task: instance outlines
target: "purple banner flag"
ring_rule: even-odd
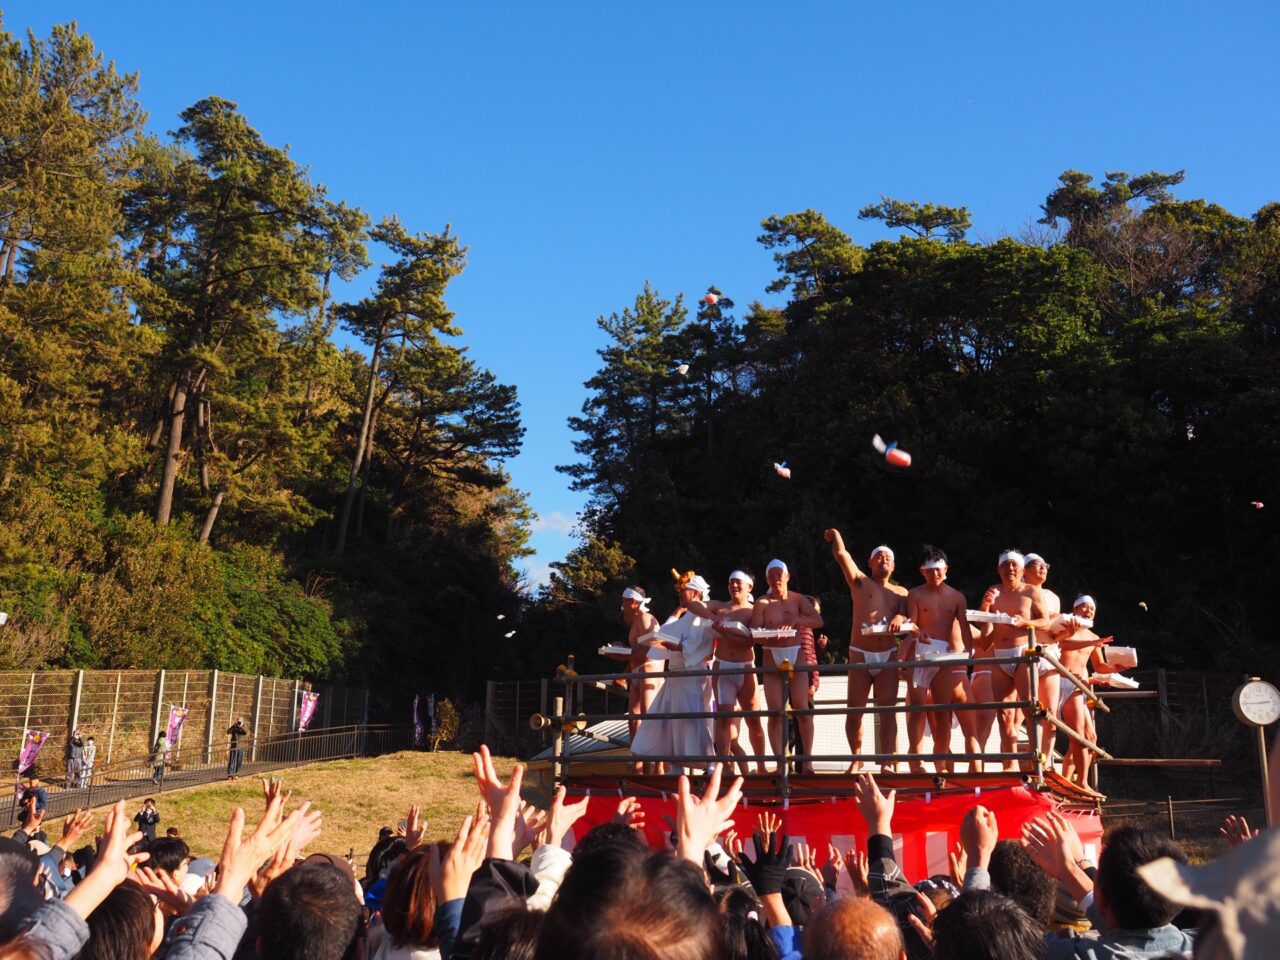
[[[319,697],[319,693],[303,691],[302,698],[299,714],[299,731],[306,731],[314,715]]]
[[[425,742],[425,733],[419,712],[419,696],[415,694],[413,701],[413,716],[414,738],[415,747],[421,748]]]
[[[167,727],[167,738],[171,747],[176,747],[178,745],[182,729],[189,712],[187,708],[171,704]]]
[[[18,771],[19,775],[34,765],[42,747],[49,737],[50,733],[33,730],[26,730],[18,764]]]

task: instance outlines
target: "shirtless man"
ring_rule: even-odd
[[[906,589],[888,582],[894,568],[894,554],[890,548],[882,545],[873,549],[868,562],[870,574],[860,570],[846,549],[840,531],[828,528],[824,533],[849,588],[853,609],[853,622],[849,647],[849,663],[877,663],[885,666],[849,671],[847,705],[854,710],[846,717],[846,735],[854,756],[861,753],[863,711],[873,687],[876,706],[891,707],[896,705],[899,686],[898,668],[891,665],[895,660],[896,641],[889,635],[862,635],[862,628],[887,621],[890,632],[898,630],[906,618]],[[896,753],[897,721],[896,712],[888,711],[880,715],[879,752],[887,755]],[[852,773],[862,769],[862,761],[854,760],[847,772]],[[894,764],[884,763],[881,768],[890,769]]]
[[[766,579],[769,585],[769,592],[756,600],[751,623],[752,628],[784,629],[805,626],[815,629],[822,627],[823,621],[804,595],[789,592],[789,570],[783,561],[774,558],[766,568]],[[769,710],[768,734],[773,754],[781,756],[784,748],[784,719],[781,714],[784,676],[789,680],[789,704],[796,709],[808,709],[808,678],[805,673],[792,669],[788,674],[769,672],[764,674],[765,699]],[[764,641],[765,666],[779,666],[785,662],[794,667],[798,662],[799,643],[792,637]],[[796,717],[805,756],[812,755],[813,716],[807,715]],[[812,773],[812,762],[804,762],[800,772]]]
[[[1102,655],[1102,647],[1111,642],[1111,638],[1100,638],[1092,630],[1079,625],[1076,617],[1092,621],[1096,614],[1096,604],[1091,596],[1084,595],[1074,600],[1072,616],[1059,618],[1059,625],[1052,630],[1052,638],[1061,648],[1060,662],[1074,675],[1089,682],[1088,669],[1091,665],[1094,673],[1117,673],[1120,668],[1106,662]],[[1058,710],[1063,722],[1090,741],[1096,742],[1096,732],[1089,706],[1078,687],[1064,677],[1062,681]],[[1063,763],[1063,776],[1086,786],[1093,753],[1071,740]]]
[[[662,682],[660,675],[663,665],[662,661],[648,659],[648,648],[637,643],[638,638],[658,628],[658,621],[647,609],[651,600],[641,588],[633,586],[623,590],[620,615],[628,627],[628,645],[631,651],[630,655],[608,654],[612,659],[627,660],[627,670],[636,676],[628,682],[628,706],[630,738],[633,742],[640,726],[640,718],[648,709]]]
[[[1001,554],[997,562],[1002,582],[987,589],[979,609],[1007,614],[1013,618],[1013,624],[984,624],[981,631],[984,639],[989,639],[993,648],[988,655],[998,657],[1020,656],[1028,648],[1030,631],[1026,622],[1044,619],[1044,611],[1039,588],[1023,582],[1024,556],[1016,550],[1008,549]],[[1016,693],[1017,700],[1030,700],[1029,669],[1026,663],[995,664],[990,673],[992,700],[1007,701]],[[1007,754],[1015,751],[1019,723],[1025,716],[1026,710],[1008,708],[999,710],[1001,752]],[[1005,760],[1004,770],[1018,770],[1016,761]],[[1037,749],[1035,730],[1028,730],[1032,749]]]
[[[728,603],[712,601],[709,605],[715,614],[716,656],[717,665],[732,668],[754,666],[754,641],[740,629],[725,626],[730,623],[737,623],[749,630],[754,604],[751,596],[754,580],[750,573],[735,569],[729,576],[728,589],[730,599]],[[760,686],[754,673],[716,677],[716,702],[718,711],[753,710]],[[746,755],[739,742],[740,719],[734,715],[718,720],[716,728],[717,752],[722,755]],[[763,722],[760,717],[740,718],[746,726],[753,754],[763,757],[766,746]],[[739,772],[744,776],[750,772],[749,764],[739,761]],[[764,772],[763,761],[757,761],[757,772]]]
[[[1057,594],[1044,586],[1048,576],[1049,566],[1042,557],[1034,553],[1027,553],[1025,559],[1023,580],[1029,584],[1040,588],[1045,617],[1056,618],[1061,615],[1061,601]],[[1066,683],[1056,669],[1046,660],[1042,659],[1039,666],[1039,700],[1049,715],[1057,717],[1060,691],[1060,683]],[[1051,758],[1057,730],[1046,720],[1042,726],[1039,750],[1049,763]],[[1060,657],[1061,650],[1051,642],[1041,645],[1056,657]]]
[[[925,582],[909,591],[907,597],[908,614],[917,635],[903,659],[912,660],[944,658],[942,667],[913,668],[907,699],[912,705],[966,703],[969,698],[966,662],[972,643],[970,628],[966,616],[966,599],[961,593],[945,583],[948,567],[945,552],[927,545],[920,570]],[[933,738],[933,753],[950,754],[952,710],[910,714],[907,719],[909,750],[914,755],[921,753],[926,719]],[[977,753],[979,749],[974,731],[972,711],[957,711],[967,753]],[[938,773],[951,773],[951,760],[935,762]],[[910,762],[912,772],[925,773],[922,761],[914,759]]]

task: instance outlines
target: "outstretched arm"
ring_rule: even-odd
[[[797,604],[800,614],[796,619],[794,626],[802,626],[817,629],[821,628],[824,622],[822,616],[815,609],[808,599],[803,594],[796,594]]]
[[[863,575],[853,559],[846,549],[840,532],[835,527],[824,531],[824,539],[831,543],[831,549],[832,555],[843,574],[847,584],[852,589]]]

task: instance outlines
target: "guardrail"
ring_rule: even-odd
[[[48,794],[46,821],[83,809],[95,807],[138,796],[150,796],[228,778],[230,751],[225,748],[217,760],[153,764],[149,754],[106,765],[97,764],[75,785],[67,786],[65,780],[41,776],[41,784]],[[267,738],[243,738],[241,750],[244,758],[238,775],[251,778],[276,770],[322,761],[379,755],[414,748],[414,728],[409,725],[354,725],[285,734]],[[18,823],[20,790],[26,785],[25,779],[16,783],[11,801],[3,806],[0,816],[10,828]]]

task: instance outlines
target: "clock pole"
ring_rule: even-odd
[[[1280,718],[1280,690],[1257,677],[1249,677],[1234,693],[1232,699],[1233,711],[1241,722],[1255,728],[1258,741],[1258,749],[1266,826],[1271,827],[1273,823],[1265,728]]]
[[[1261,774],[1265,821],[1268,828],[1273,825],[1273,812],[1271,806],[1267,749],[1264,727],[1258,726],[1256,730]]]

